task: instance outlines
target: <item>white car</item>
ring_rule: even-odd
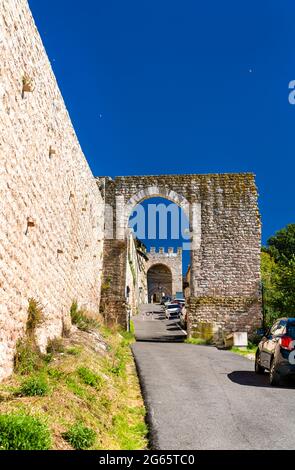
[[[173,303],[171,303],[167,305],[165,309],[165,315],[167,319],[170,319],[172,317],[179,317],[181,310],[181,308],[179,304]]]

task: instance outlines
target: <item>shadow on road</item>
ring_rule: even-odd
[[[146,338],[139,335],[136,338],[137,341],[142,342],[163,342],[168,343],[166,342],[180,343],[184,342],[185,338],[186,340],[186,335],[182,335],[178,334],[179,335],[164,335],[152,337],[153,336],[149,337]]]
[[[269,384],[269,374],[259,375],[252,371],[234,371],[230,373],[229,372],[228,377],[231,381],[240,385],[271,388],[272,389],[276,388]],[[289,379],[285,379],[282,383],[280,388],[284,388],[295,389],[295,383]]]

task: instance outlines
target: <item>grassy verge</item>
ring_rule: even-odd
[[[254,357],[257,349],[257,346],[252,344],[249,344],[247,348],[243,349],[236,347],[232,347],[230,350],[230,351],[243,356],[254,355]]]
[[[189,338],[184,341],[184,342],[188,344],[202,345],[206,345],[211,344],[208,341],[201,338]]]
[[[26,350],[19,358],[17,371],[11,378],[0,385],[0,449],[9,448],[15,449],[17,445],[23,448],[78,449],[108,449],[120,450],[147,449],[147,428],[145,422],[145,411],[130,346],[133,339],[133,334],[101,327],[96,330],[87,331],[77,330],[57,345],[51,346],[49,355],[37,359]],[[24,367],[29,356],[31,362],[36,360],[37,367]],[[18,444],[13,444],[10,435],[17,436],[15,440]],[[40,428],[45,436],[40,442]],[[28,438],[28,428],[33,437]],[[36,433],[34,429],[38,430],[39,438]]]

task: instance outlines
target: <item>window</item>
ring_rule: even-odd
[[[284,334],[285,330],[285,329],[287,322],[286,320],[283,320],[276,322],[273,326],[271,330],[271,335],[276,336],[278,336]]]

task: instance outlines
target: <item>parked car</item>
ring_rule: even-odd
[[[160,304],[163,305],[165,305],[165,303],[170,302],[172,301],[170,300],[172,300],[170,296],[165,296],[163,297],[162,298]]]
[[[179,318],[179,322],[180,326],[184,329],[187,329],[187,313],[186,308],[184,305],[181,310]]]
[[[186,299],[174,299],[173,301],[174,303],[178,303],[179,305],[184,306],[186,301],[184,300]]]
[[[255,372],[258,374],[263,374],[265,370],[269,370],[269,379],[271,385],[280,385],[281,379],[287,376],[295,375],[295,361],[293,360],[295,356],[294,352],[295,346],[295,318],[281,318],[276,321],[272,327],[264,335],[258,346],[255,359]]]
[[[165,309],[165,315],[167,319],[169,319],[173,317],[179,317],[181,310],[181,309],[180,305],[175,303],[170,303],[172,304],[168,304]]]

